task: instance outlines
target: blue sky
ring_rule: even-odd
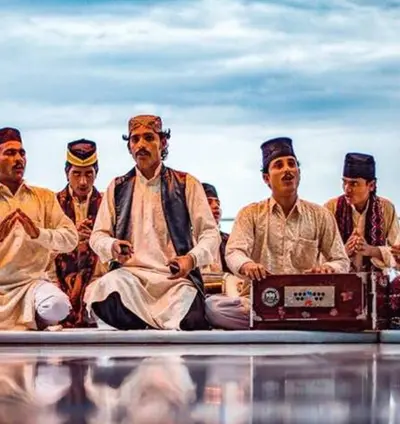
[[[147,1],[54,1],[0,0],[2,16],[0,91],[0,126],[16,126],[21,130],[28,153],[27,179],[32,183],[58,190],[66,183],[63,169],[66,142],[82,137],[93,139],[99,144],[100,168],[97,184],[103,190],[112,178],[128,170],[132,163],[120,135],[126,133],[128,117],[140,113],[154,113],[160,115],[172,134],[168,165],[191,173],[201,180],[215,184],[220,194],[225,217],[232,217],[245,204],[265,198],[269,193],[259,173],[261,162],[260,144],[268,138],[281,135],[292,137],[297,155],[302,165],[301,197],[320,203],[341,192],[341,174],[345,152],[357,151],[373,154],[377,160],[378,192],[400,206],[397,171],[400,149],[400,2],[379,0],[315,0],[253,1],[249,0]]]

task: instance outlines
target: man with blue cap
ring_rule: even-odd
[[[353,271],[376,271],[396,265],[390,249],[396,242],[400,233],[398,219],[394,205],[386,199],[376,195],[377,188],[376,169],[375,161],[373,156],[365,153],[347,153],[345,157],[342,180],[344,194],[328,201],[325,206],[334,214],[348,255],[351,260],[351,267]]]
[[[334,218],[330,212],[321,206],[299,199],[298,188],[300,180],[300,169],[290,138],[282,137],[269,140],[261,145],[263,163],[262,172],[263,180],[271,190],[272,196],[265,200],[243,207],[237,216],[226,249],[226,260],[229,267],[238,277],[245,277],[248,282],[263,279],[268,274],[331,273],[346,273],[349,269],[349,261]],[[250,301],[248,291],[242,291],[240,298],[227,298],[218,303],[208,299],[207,306],[207,315],[210,323],[216,327],[228,329],[245,329],[249,327]],[[326,258],[326,262],[321,265],[321,254]]]

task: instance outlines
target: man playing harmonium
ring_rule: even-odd
[[[106,272],[105,268],[100,262],[97,256],[89,246],[89,240],[97,213],[103,196],[94,186],[95,181],[98,171],[98,163],[96,142],[84,139],[68,142],[65,169],[68,182],[67,186],[57,194],[57,198],[64,212],[76,225],[79,235],[79,243],[77,248],[72,252],[57,255],[53,264],[55,274],[53,278],[61,289],[68,295],[72,305],[72,309],[69,315],[61,324],[65,327],[92,327],[97,325],[89,321],[83,299],[86,288],[93,279],[100,276]]]
[[[162,163],[168,152],[169,131],[163,131],[161,118],[150,114],[133,117],[129,122],[128,148],[137,165],[127,174],[112,181],[100,207],[90,240],[90,244],[102,262],[114,261],[113,270],[91,284],[86,291],[85,300],[87,304],[99,318],[113,327],[126,330],[147,328],[192,330],[209,328],[205,318],[203,284],[199,269],[213,262],[220,243],[218,228],[210,210],[204,190],[200,182],[191,175],[168,168]]]
[[[345,158],[343,173],[343,186],[344,194],[339,197],[329,200],[325,205],[335,216],[347,253],[351,260],[351,271],[375,271],[395,266],[395,261],[390,249],[396,242],[400,234],[398,220],[394,205],[388,200],[376,195],[376,178],[375,161],[373,156],[361,153],[348,153]]]
[[[331,273],[346,273],[349,269],[349,260],[347,256],[333,216],[329,211],[322,207],[298,198],[298,189],[300,178],[300,171],[298,162],[292,146],[292,140],[288,138],[277,138],[262,143],[263,165],[262,171],[264,180],[272,192],[272,196],[266,200],[248,205],[241,210],[236,218],[226,249],[226,260],[229,267],[237,276],[251,280],[256,284],[269,274]],[[239,298],[227,297],[217,302],[207,300],[207,316],[212,326],[228,329],[249,329],[249,313],[250,307],[249,290],[244,290]],[[320,259],[321,254],[327,259],[322,265]]]
[[[67,316],[71,306],[68,298],[63,292],[47,279],[46,269],[52,252],[71,252],[78,244],[78,234],[73,222],[64,214],[54,194],[49,190],[28,185],[23,178],[26,164],[26,156],[19,130],[12,128],[2,128],[0,132],[0,281],[1,292],[0,313],[0,328],[8,330],[22,330],[43,328],[57,323]]]

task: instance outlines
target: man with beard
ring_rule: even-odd
[[[98,171],[98,161],[95,142],[84,139],[69,142],[67,149],[67,157],[65,167],[68,184],[61,192],[57,193],[57,198],[66,215],[75,223],[79,234],[79,245],[73,252],[58,255],[55,260],[56,279],[60,288],[68,295],[72,305],[72,309],[69,315],[61,324],[65,327],[95,327],[97,323],[89,321],[83,299],[86,288],[93,278],[101,276],[106,271],[99,261],[97,256],[89,246],[89,240],[95,219],[103,197],[94,186]]]
[[[292,146],[292,140],[285,137],[269,140],[262,144],[263,164],[262,172],[264,181],[272,191],[272,196],[266,200],[246,206],[238,214],[226,247],[226,260],[229,267],[238,277],[245,278],[255,283],[270,274],[329,273],[346,273],[349,269],[349,260],[332,214],[322,207],[298,198],[298,188],[300,180],[300,171],[298,162]],[[217,327],[229,329],[247,329],[249,325],[249,317],[250,303],[248,294],[250,286],[237,298],[226,297],[224,301],[207,303],[207,315],[210,323]],[[322,265],[320,263],[320,254],[328,260]]]
[[[398,220],[394,205],[388,200],[376,195],[376,180],[375,161],[373,156],[361,153],[348,153],[345,158],[343,173],[343,188],[344,194],[339,197],[329,200],[325,205],[335,216],[347,253],[351,260],[351,269],[356,272],[363,271],[379,270],[396,265],[390,249],[395,243],[400,234]]]
[[[19,131],[13,128],[1,128],[0,133],[0,285],[1,289],[0,316],[0,329],[20,330],[41,328],[58,323],[68,315],[71,306],[67,296],[47,279],[46,269],[49,262],[51,252],[71,252],[78,244],[78,234],[73,223],[63,212],[54,194],[49,190],[28,185],[23,179],[26,163],[26,154]]]
[[[112,265],[113,270],[90,285],[86,292],[85,301],[99,319],[116,328],[125,330],[146,328],[191,330],[208,328],[204,313],[204,302],[203,283],[199,269],[213,262],[220,240],[218,229],[207,202],[203,187],[193,176],[167,167],[162,163],[168,153],[169,131],[163,131],[161,118],[153,115],[140,115],[129,120],[129,135],[124,138],[128,143],[129,150],[137,165],[127,174],[112,181],[101,205],[90,240],[90,245],[103,262],[114,261]]]

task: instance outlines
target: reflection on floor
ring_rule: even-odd
[[[93,423],[171,424],[266,423],[400,423],[399,401],[400,397],[400,348],[393,346],[366,345],[296,346],[197,346],[146,346],[36,347],[28,348],[8,346],[0,348],[0,423],[29,424],[72,423],[76,424]]]

